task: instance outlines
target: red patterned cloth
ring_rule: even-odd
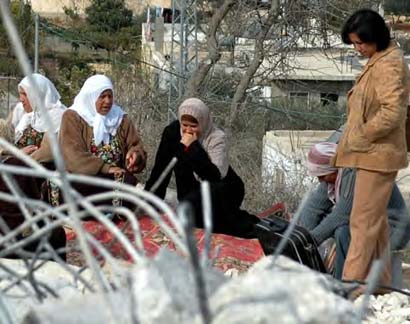
[[[255,262],[263,256],[263,252],[257,240],[255,239],[249,240],[221,234],[213,234],[211,244],[211,258],[218,246],[219,252],[214,261],[215,266],[219,268],[223,271],[233,268],[241,272],[245,271]],[[149,217],[144,217],[139,219],[139,223],[146,255],[151,256],[155,255],[161,247],[166,247],[175,251],[175,246],[167,236],[162,231],[159,225]],[[84,221],[83,226],[86,231],[91,234],[110,251],[113,256],[129,261],[129,257],[120,243],[114,240],[113,235],[100,223],[96,221]],[[68,253],[67,259],[70,264],[83,265],[84,263],[81,253],[73,251]],[[195,235],[199,250],[202,251],[204,246],[204,231],[201,229],[195,229]],[[76,233],[70,229],[66,229],[68,245],[72,247],[76,244]],[[125,235],[132,241],[135,241],[131,229],[129,226],[125,231]],[[119,228],[123,228],[125,222],[119,221],[115,223]]]
[[[263,256],[263,251],[257,239],[244,239],[222,234],[213,234],[211,244],[211,258],[217,249],[219,252],[214,261],[214,265],[219,268],[224,272],[230,269],[235,269],[241,272],[246,271],[249,267]],[[162,231],[160,227],[155,221],[148,217],[143,217],[138,219],[146,255],[151,256],[155,255],[161,247],[166,247],[175,251],[175,246],[167,236]],[[120,243],[114,240],[113,235],[100,223],[96,221],[83,221],[84,230],[91,234],[117,258],[129,261],[129,257]],[[286,207],[283,203],[278,203],[258,215],[261,218],[274,214],[281,215],[286,218],[287,214]],[[81,253],[77,251],[72,251],[67,254],[67,262],[73,264],[83,266],[84,261]],[[196,228],[195,233],[198,249],[202,251],[204,247],[204,231]],[[70,229],[66,229],[68,247],[75,247],[76,243],[76,233]],[[132,243],[134,239],[130,226],[123,232]],[[124,226],[124,221],[119,221],[115,223],[121,230]]]

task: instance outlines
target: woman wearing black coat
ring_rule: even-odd
[[[242,181],[229,164],[228,157],[228,152],[225,133],[213,125],[208,107],[200,99],[191,98],[184,101],[179,108],[178,115],[178,120],[171,123],[164,129],[159,147],[157,152],[154,166],[149,179],[146,184],[145,190],[150,190],[153,185],[170,162],[174,156],[178,160],[173,169],[175,175],[178,201],[187,201],[192,204],[195,214],[195,226],[203,227],[202,205],[200,191],[200,181],[210,181],[212,202],[213,222],[213,228],[214,232],[249,238],[254,236],[253,227],[260,219],[240,209],[244,196],[244,185]],[[170,172],[154,193],[163,200],[172,174]]]

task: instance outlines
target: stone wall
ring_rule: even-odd
[[[302,178],[306,173],[306,158],[309,148],[317,142],[325,141],[334,131],[269,131],[264,135],[262,163],[262,173],[275,183],[278,181],[286,184],[293,185],[293,181],[304,181],[308,182],[314,180],[311,178]],[[400,189],[407,204],[410,202],[410,167],[399,171],[396,181]]]

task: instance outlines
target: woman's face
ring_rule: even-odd
[[[199,125],[198,122],[195,122],[191,120],[187,120],[183,118],[181,120],[181,129],[183,134],[187,133],[188,134],[196,134],[197,137],[199,137],[200,133]]]
[[[113,104],[113,94],[112,90],[108,89],[108,90],[103,91],[98,98],[96,102],[96,112],[102,115],[107,115],[109,112]]]
[[[32,107],[28,98],[27,93],[23,90],[25,89],[19,88],[19,98],[23,106],[26,113],[29,113],[33,111]]]
[[[361,41],[361,40],[356,33],[349,33],[349,38],[355,49],[358,52],[363,56],[370,58],[377,52],[377,47],[376,43],[366,43]]]

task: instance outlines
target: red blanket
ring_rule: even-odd
[[[245,271],[255,262],[263,256],[263,252],[257,240],[255,239],[249,240],[221,234],[213,234],[211,244],[211,258],[218,246],[219,252],[214,261],[215,266],[219,268],[223,271],[233,268],[241,272]],[[175,247],[171,241],[161,230],[158,224],[149,217],[144,217],[139,220],[140,228],[142,235],[145,252],[148,256],[154,255],[159,251],[160,247],[166,247],[175,251]],[[108,248],[112,255],[118,258],[129,261],[130,257],[126,253],[121,244],[115,241],[113,235],[101,224],[96,221],[84,221],[83,225],[86,231],[93,235],[98,241]],[[74,251],[68,253],[67,260],[70,264],[83,265],[84,261],[81,253]],[[260,214],[261,218],[270,214],[280,212],[284,208],[283,204],[277,204]],[[204,232],[200,229],[196,229],[195,234],[199,250],[202,251],[204,244]],[[74,231],[66,229],[68,245],[72,247],[76,245],[76,235]],[[134,239],[130,226],[125,231],[126,235],[132,243]],[[119,228],[123,228],[125,222],[119,221],[116,223]]]

